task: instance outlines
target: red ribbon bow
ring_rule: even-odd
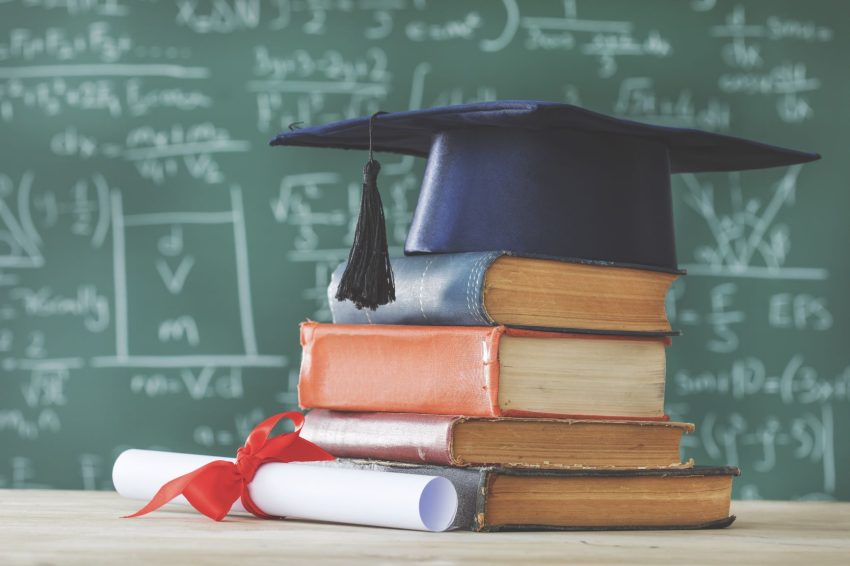
[[[285,412],[273,416],[258,424],[251,432],[244,446],[238,449],[235,463],[224,460],[213,461],[193,471],[168,482],[161,487],[148,504],[127,518],[137,517],[152,512],[182,494],[196,510],[218,522],[223,519],[239,498],[247,511],[261,518],[273,518],[260,510],[250,498],[248,487],[259,467],[263,464],[271,462],[281,462],[333,460],[333,456],[318,446],[299,436],[305,417],[299,412]],[[290,419],[295,425],[294,431],[268,439],[272,429],[281,419]]]

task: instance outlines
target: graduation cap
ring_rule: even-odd
[[[600,261],[676,270],[670,177],[671,173],[750,170],[808,162],[818,159],[819,155],[698,130],[657,126],[615,118],[567,104],[532,101],[496,101],[376,115],[283,132],[270,144],[368,150],[361,211],[349,262],[337,293],[338,300],[351,299],[359,307],[372,308],[394,300],[394,286],[388,257],[383,212],[375,181],[380,167],[371,152],[380,151],[429,158],[405,247],[405,254],[470,252],[502,250],[524,255]]]

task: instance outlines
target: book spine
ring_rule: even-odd
[[[302,437],[320,446],[335,456],[345,458],[361,458],[396,461],[420,464],[452,465],[450,446],[453,425],[459,417],[439,415],[385,413],[355,413],[314,409],[306,417],[306,421],[301,433]]]
[[[298,388],[300,405],[304,408],[318,408],[365,412],[370,411],[475,416],[500,416],[498,401],[499,365],[498,354],[499,340],[505,329],[501,327],[430,327],[414,326],[318,324],[312,321],[301,324],[302,363]]]
[[[382,324],[478,326],[495,324],[486,312],[483,302],[483,287],[484,275],[491,264],[504,253],[500,252],[475,252],[467,253],[397,257],[391,260],[393,269],[396,289],[396,301],[375,310],[358,309],[349,301],[339,301],[335,299],[336,290],[345,267],[344,263],[334,271],[328,290],[328,299],[334,323],[342,324]]]

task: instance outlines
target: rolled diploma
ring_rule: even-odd
[[[266,514],[282,517],[439,532],[451,527],[458,505],[457,493],[452,483],[444,477],[335,468],[306,463],[267,463],[258,469],[248,489],[253,502]],[[215,460],[236,461],[229,458],[146,450],[130,449],[120,454],[113,467],[113,482],[118,493],[127,498],[150,500],[163,484]],[[238,500],[230,511],[246,511]],[[182,495],[172,501],[189,505]]]

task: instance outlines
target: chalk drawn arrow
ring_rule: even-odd
[[[180,293],[191,270],[194,264],[194,257],[188,255],[183,257],[176,270],[172,271],[166,260],[162,259],[156,261],[156,268],[169,292],[176,295]]]

